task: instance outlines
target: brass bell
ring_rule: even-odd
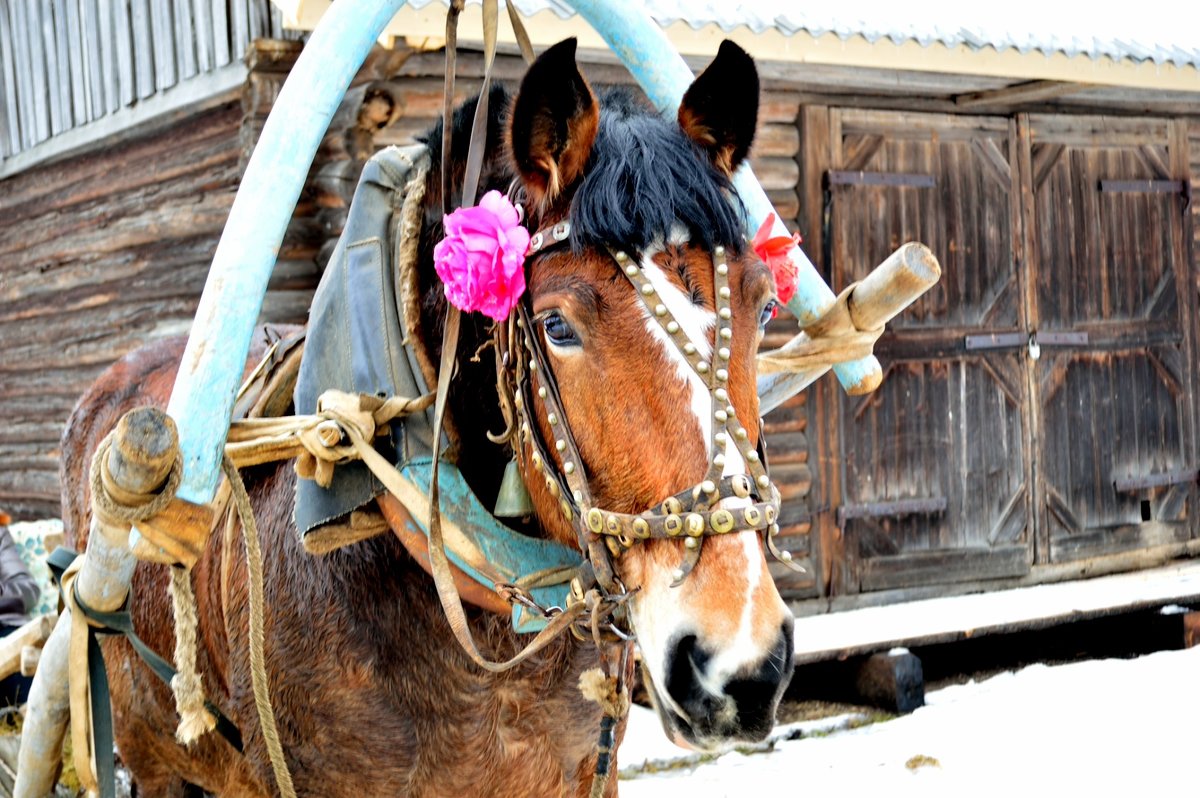
[[[521,475],[516,459],[512,459],[506,466],[496,501],[494,515],[501,518],[518,518],[534,514],[530,495]]]

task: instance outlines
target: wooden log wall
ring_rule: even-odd
[[[0,158],[23,152],[56,135],[104,117],[179,84],[239,61],[253,39],[284,36],[280,11],[268,0],[36,0],[0,0]]]
[[[234,95],[213,110],[187,118],[152,135],[130,140],[99,154],[84,155],[28,171],[4,181],[0,196],[0,368],[0,403],[6,420],[0,430],[0,504],[19,518],[58,516],[59,508],[58,462],[60,429],[79,395],[99,372],[121,354],[154,338],[187,329],[238,180],[240,104]]]
[[[0,183],[0,355],[0,409],[6,422],[0,429],[0,506],[22,519],[59,515],[58,457],[61,429],[77,398],[103,369],[128,351],[163,336],[187,333],[248,154],[245,142],[262,115],[254,108],[273,99],[300,45],[284,42],[267,47],[268,54],[251,62],[261,73],[246,86],[206,104],[206,109],[150,129],[131,131],[121,142],[22,172]],[[263,320],[302,323],[319,276],[315,258],[330,235],[315,222],[312,199],[300,204],[264,301]]]

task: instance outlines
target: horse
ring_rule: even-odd
[[[493,86],[489,100],[481,189],[519,187],[529,230],[569,229],[562,245],[531,252],[525,263],[527,329],[541,344],[593,503],[608,512],[638,515],[715,476],[749,486],[760,433],[754,356],[776,304],[772,274],[747,246],[731,175],[748,154],[757,124],[758,76],[752,57],[728,41],[686,93],[675,119],[665,118],[626,90],[594,91],[577,66],[574,39],[550,47],[529,67],[516,92]],[[244,469],[265,559],[267,672],[281,740],[298,795],[525,796],[587,795],[595,767],[601,708],[581,695],[579,677],[600,661],[595,644],[566,633],[507,673],[493,674],[477,667],[452,636],[431,578],[392,534],[374,537],[317,557],[303,551],[292,516],[296,473],[287,463]],[[694,749],[709,750],[766,737],[792,672],[792,618],[767,569],[763,529],[738,526],[731,533],[706,537],[685,578],[680,565],[697,546],[684,538],[652,537],[618,549],[612,576],[627,589],[629,623],[639,648],[646,687],[669,739]],[[212,733],[186,747],[171,737],[176,718],[171,695],[121,638],[104,639],[117,746],[140,795],[273,796],[274,783],[250,685],[247,576],[237,539],[214,533],[192,573],[198,613],[199,665],[207,697],[241,728],[243,754]],[[70,543],[85,545],[90,513],[87,465],[97,445],[127,409],[147,404],[165,407],[184,345],[168,339],[129,354],[100,376],[74,409],[63,435],[63,520]],[[487,437],[505,426],[494,365],[469,356],[493,338],[491,320],[465,313],[446,412],[456,421],[462,472],[479,497],[494,497],[512,451]],[[476,100],[453,114],[450,153],[442,153],[440,123],[427,137],[433,165],[427,176],[419,247],[420,318],[438,358],[447,300],[433,264],[433,249],[442,233],[441,159],[461,186]],[[513,447],[533,500],[535,533],[577,548],[580,536],[539,467],[563,469],[566,457],[552,447],[541,464],[528,436]],[[174,643],[165,568],[139,562],[133,580],[133,624],[149,647],[166,654]],[[468,625],[484,656],[509,657],[524,644],[506,616],[468,606]],[[530,419],[547,440],[555,438],[553,412],[530,396]],[[696,372],[697,358],[720,368],[723,387],[712,391]],[[667,307],[680,350],[654,313]],[[714,418],[733,424],[738,436],[714,434]],[[753,499],[727,497],[719,504],[737,509]]]

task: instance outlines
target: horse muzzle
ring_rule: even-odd
[[[765,739],[774,726],[777,708],[794,670],[792,621],[789,616],[771,650],[757,662],[739,669],[732,677],[724,679],[713,673],[716,660],[693,633],[680,637],[667,656],[665,685],[652,685],[656,705],[667,736],[679,745],[704,751],[716,751],[740,742],[757,742]]]

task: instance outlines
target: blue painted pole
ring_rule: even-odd
[[[350,83],[386,24],[402,6],[405,0],[338,0],[327,10],[286,81],[250,159],[214,257],[167,411],[177,423],[184,465],[179,497],[198,504],[208,504],[215,492],[233,403],[267,286],[285,232],[319,144]]]
[[[575,9],[601,36],[630,71],[654,104],[666,113],[674,113],[694,76],[665,33],[651,18],[644,3],[637,0],[569,0]],[[798,266],[797,291],[787,307],[803,325],[815,320],[834,304],[835,295],[800,248],[796,247],[791,250],[792,261]],[[736,173],[734,182],[746,208],[748,233],[753,234],[774,209],[748,164],[743,166]],[[842,385],[851,393],[873,389],[881,377],[880,365],[874,355],[861,360],[835,365],[834,370]],[[790,235],[776,214],[774,235]]]

